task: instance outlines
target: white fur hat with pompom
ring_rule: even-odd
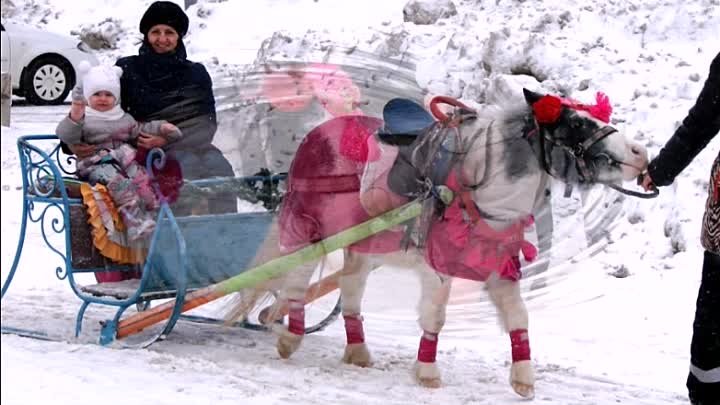
[[[116,99],[116,104],[120,103],[120,78],[123,72],[121,68],[117,66],[109,66],[105,65],[91,66],[89,62],[83,61],[78,66],[78,70],[82,85],[83,95],[87,101],[89,97],[100,91],[107,91],[114,95]]]

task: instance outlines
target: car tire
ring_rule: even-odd
[[[73,69],[70,63],[62,57],[56,56],[43,56],[33,61],[25,70],[23,77],[23,93],[28,103],[36,105],[57,105],[63,103],[74,86],[74,78]]]

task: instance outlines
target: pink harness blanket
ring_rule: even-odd
[[[474,220],[468,218],[460,198],[455,198],[451,204],[444,210],[442,218],[431,225],[425,252],[426,261],[437,271],[455,277],[478,281],[486,281],[492,273],[497,273],[500,278],[518,281],[521,277],[521,263],[519,259],[520,250],[528,261],[533,261],[537,255],[537,249],[524,239],[525,228],[532,224],[532,218],[524,218],[510,224],[501,230],[495,230],[482,219]],[[448,178],[447,185],[457,193],[462,191],[454,170]]]
[[[379,151],[372,148],[376,144],[368,139],[382,124],[382,120],[364,116],[343,116],[331,120],[317,127],[307,135],[298,150],[289,172],[288,191],[285,195],[279,218],[281,251],[289,253],[356,225],[371,218],[360,202],[360,182],[367,159],[377,159]],[[351,251],[365,253],[386,253],[398,250],[403,235],[402,231],[385,231],[350,246]]]

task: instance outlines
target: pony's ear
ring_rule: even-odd
[[[525,88],[523,88],[523,94],[527,104],[531,106],[541,98],[543,97],[543,94],[537,93],[532,91]]]

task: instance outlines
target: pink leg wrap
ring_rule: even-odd
[[[347,344],[351,344],[364,343],[364,339],[363,320],[362,316],[358,314],[353,314],[351,315],[344,315],[345,328],[347,340]]]
[[[512,359],[513,363],[518,361],[529,360],[531,359],[530,354],[530,349],[528,331],[525,329],[517,329],[510,332],[511,345],[512,349]]]
[[[305,316],[304,307],[304,302],[301,300],[288,300],[289,312],[288,316],[289,320],[288,327],[288,331],[294,334],[299,335],[304,335],[305,328],[304,321]]]
[[[425,331],[421,338],[418,353],[418,361],[426,363],[434,363],[436,360],[438,338],[438,334]]]

